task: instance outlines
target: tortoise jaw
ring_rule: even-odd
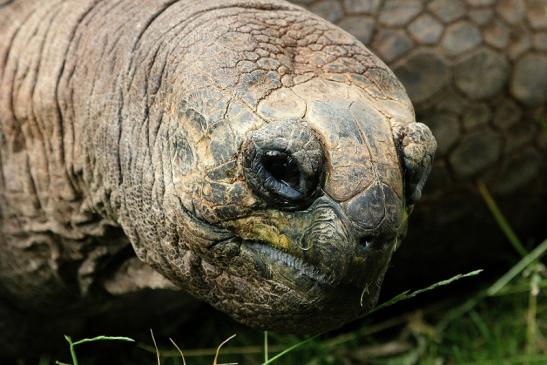
[[[322,285],[335,286],[343,280],[352,256],[355,256],[357,244],[355,239],[347,228],[348,224],[345,219],[337,204],[323,197],[318,199],[305,211],[286,212],[274,210],[259,211],[255,215],[224,222],[223,227],[229,230],[241,240],[241,248],[246,247],[251,255],[256,256],[267,269],[264,276],[278,278],[297,290],[301,289],[294,283],[288,283],[289,277],[306,278]]]
[[[277,276],[284,276],[283,273],[289,274],[291,282],[299,282],[299,284],[308,283],[308,285],[297,285],[298,290],[305,290],[308,286],[316,284],[323,286],[331,286],[333,282],[332,273],[325,273],[318,267],[300,258],[269,245],[254,241],[243,241],[242,243],[249,249],[255,253],[257,258],[262,261],[268,269],[270,277],[272,273],[281,274]]]
[[[327,268],[321,267],[310,262],[301,257],[297,256],[275,246],[268,242],[253,240],[247,240],[235,235],[230,238],[215,242],[210,248],[225,255],[224,246],[237,244],[239,252],[246,251],[254,260],[255,267],[264,279],[278,281],[283,283],[292,289],[301,292],[309,291],[313,286],[328,287],[333,288],[336,281],[336,274]]]

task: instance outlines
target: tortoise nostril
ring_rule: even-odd
[[[301,174],[296,160],[291,156],[284,152],[272,150],[274,151],[266,151],[262,159],[262,164],[265,170],[270,173],[273,178],[284,184],[289,186],[294,189],[299,190],[300,186],[300,178]]]

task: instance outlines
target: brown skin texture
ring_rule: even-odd
[[[364,314],[374,306],[389,259],[406,228],[407,211],[420,196],[437,145],[428,128],[415,121],[413,108],[400,82],[389,69],[354,37],[299,7],[280,1],[42,1],[20,0],[0,4],[0,106],[1,128],[0,231],[0,309],[7,308],[19,313],[43,313],[43,317],[73,308],[79,314],[95,311],[94,303],[105,303],[149,289],[170,291],[174,284],[242,322],[260,328],[306,333],[331,329]],[[135,262],[130,245],[142,263]]]

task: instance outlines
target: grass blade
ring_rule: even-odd
[[[222,342],[217,348],[214,359],[213,364],[214,365],[219,365],[218,363],[218,359],[221,347],[227,343],[228,342],[235,337],[236,337],[236,334],[234,334]]]
[[[547,250],[547,240],[545,240],[533,250],[525,256],[514,266],[491,286],[488,288],[487,293],[488,296],[492,296],[497,293],[514,278],[525,269],[533,262],[543,255]]]
[[[82,344],[91,342],[104,341],[114,341],[119,340],[123,341],[134,342],[133,338],[118,336],[99,336],[92,338],[87,338],[73,342],[70,336],[64,335],[65,338],[69,345],[69,349],[72,361],[72,365],[78,365],[77,354],[76,356],[75,346]]]
[[[85,343],[101,341],[120,341],[135,342],[135,340],[131,338],[122,336],[99,336],[92,338],[88,338],[80,340],[77,341],[73,343],[73,346],[79,345]]]
[[[173,339],[169,338],[170,341],[177,350],[180,355],[181,359],[182,359],[183,365],[186,365],[185,357],[182,351],[179,347],[175,342]]]
[[[319,336],[319,334],[314,336],[313,336],[303,341],[297,343],[277,354],[268,360],[261,364],[263,365],[267,365],[272,363],[278,359],[293,351],[299,347],[303,346],[303,345],[308,343],[313,340]]]
[[[72,361],[72,365],[78,365],[78,362],[75,350],[75,346],[70,336],[65,335],[64,337],[69,344],[69,349]]]
[[[268,361],[269,356],[268,343],[268,331],[264,331],[264,362],[267,363]]]
[[[150,332],[153,343],[155,350],[157,365],[161,365],[161,358],[159,350],[153,333],[153,331],[150,327]]]
[[[492,214],[498,225],[504,233],[516,251],[522,256],[528,255],[528,253],[521,241],[517,236],[513,230],[503,214],[498,207],[496,203],[486,186],[483,182],[479,182],[477,186],[480,193],[482,197]]]
[[[450,278],[436,283],[424,288],[413,291],[408,290],[398,295],[376,307],[373,311],[374,312],[376,311],[392,305],[401,301],[410,299],[420,294],[430,291],[439,287],[448,285],[458,280],[469,277],[475,276],[481,273],[484,270],[477,270],[464,274],[459,274],[454,276]]]

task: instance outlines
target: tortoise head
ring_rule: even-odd
[[[198,38],[169,52],[176,60],[167,60],[164,80],[155,98],[164,104],[149,108],[152,115],[156,109],[162,109],[162,126],[157,133],[162,141],[161,166],[149,169],[161,177],[161,182],[150,183],[152,203],[133,230],[143,232],[131,238],[138,255],[175,283],[243,322],[256,327],[295,332],[314,332],[336,327],[369,311],[375,304],[389,260],[405,229],[409,207],[418,199],[430,168],[436,144],[428,128],[415,121],[414,111],[403,87],[388,68],[352,36],[299,8],[291,7],[284,10],[260,10],[247,16],[236,14],[194,34],[207,34],[209,57],[197,57],[203,50]],[[131,192],[140,196],[125,200],[141,212],[148,197],[137,188]],[[259,30],[255,33],[237,30],[250,27],[256,23]],[[270,51],[269,56],[261,56],[260,49]],[[318,41],[323,47],[313,48]]]
[[[315,331],[334,327],[369,311],[376,302],[383,277],[391,257],[405,231],[409,209],[419,197],[429,171],[436,146],[430,131],[424,124],[415,123],[411,110],[397,115],[376,100],[369,98],[355,85],[340,85],[332,81],[316,79],[297,87],[271,94],[259,105],[259,111],[269,119],[264,125],[245,134],[237,155],[236,174],[244,183],[249,199],[240,200],[238,210],[245,213],[222,221],[220,225],[234,234],[214,247],[226,260],[224,265],[248,269],[255,281],[251,290],[247,287],[236,307],[239,312],[245,302],[250,306],[237,317],[250,324],[291,331]],[[305,100],[305,112],[293,110],[294,114],[289,116],[290,106],[284,105],[290,93],[294,99]],[[222,252],[238,252],[236,259]]]

